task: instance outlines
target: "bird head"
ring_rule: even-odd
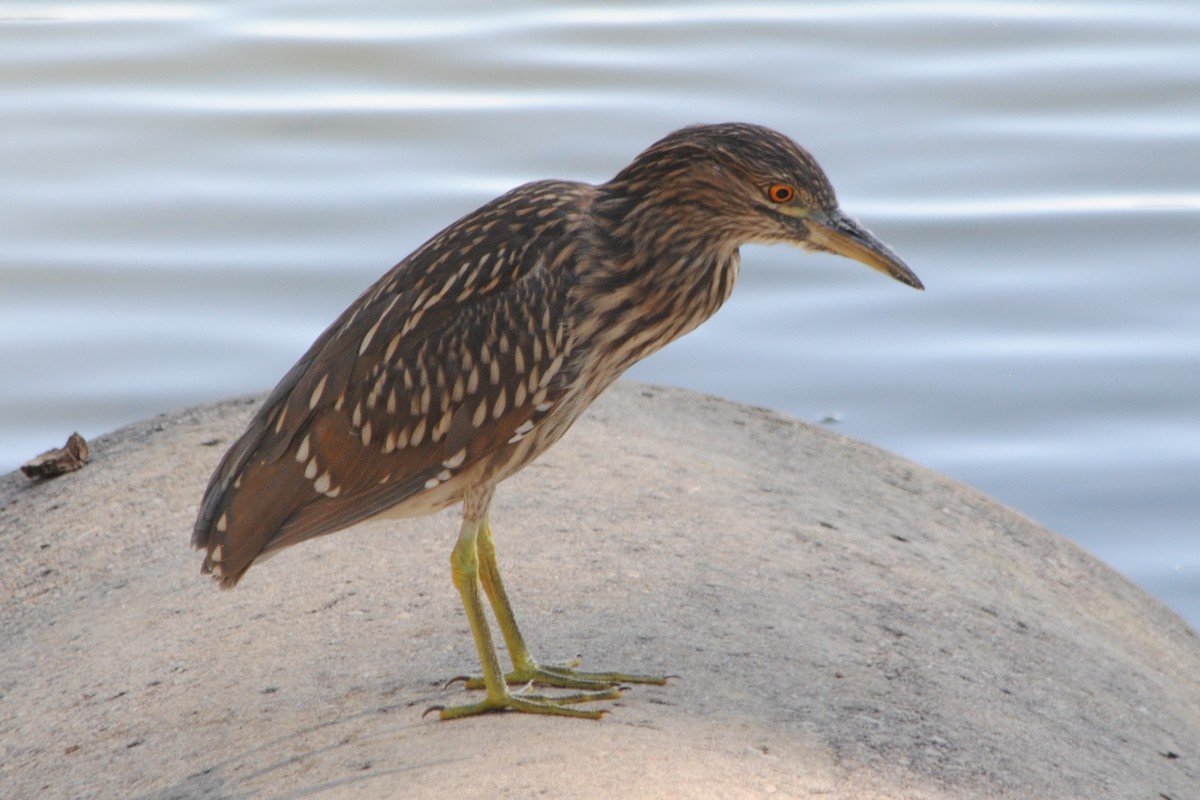
[[[683,230],[695,236],[720,239],[730,249],[751,243],[769,244],[786,243],[814,251],[834,253],[860,262],[916,289],[924,288],[920,280],[891,249],[839,208],[833,187],[815,158],[789,138],[764,126],[730,123],[687,127],[668,135],[647,149],[606,186],[610,191],[640,199],[632,214],[650,219],[666,215],[676,221],[666,228],[676,237]]]

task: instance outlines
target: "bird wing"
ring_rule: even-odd
[[[572,343],[566,316],[570,271],[560,267],[577,255],[578,240],[566,231],[579,223],[590,186],[545,182],[519,188],[456,222],[388,272],[328,328],[274,389],[241,438],[229,450],[210,481],[193,534],[193,546],[208,550],[203,569],[232,587],[258,555],[343,528],[383,512],[421,493],[433,491],[532,432],[571,385]]]

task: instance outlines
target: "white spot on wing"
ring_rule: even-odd
[[[442,416],[436,426],[431,437],[432,441],[439,441],[448,431],[453,418],[453,411],[447,409]]]
[[[401,336],[398,334],[391,339],[385,352],[384,361],[386,362],[390,362],[396,351],[401,340]]]
[[[311,410],[315,409],[320,400],[327,382],[328,374],[324,374],[314,389],[310,397],[309,408]]]
[[[310,442],[311,434],[307,434],[302,440],[295,456],[295,460],[299,463],[304,463],[308,458],[310,446]]]
[[[559,353],[554,359],[547,368],[541,379],[540,385],[544,386],[548,385],[553,375],[559,371],[563,363],[563,354]]]
[[[380,326],[383,320],[382,315],[367,332],[361,342],[358,351],[359,356],[363,355],[369,346],[373,338]]]
[[[401,296],[397,294],[392,299],[388,305],[379,316],[377,320],[364,337],[360,345],[358,352],[360,356],[364,354],[382,323],[392,310]]]
[[[423,309],[417,311],[411,315],[405,323],[401,331],[401,337],[412,331],[419,323],[423,315],[424,311]]]
[[[457,273],[449,277],[434,300],[439,299],[443,296],[447,295],[452,288],[459,276]]]
[[[527,420],[514,430],[514,434],[508,441],[509,445],[515,443],[522,439],[535,428],[533,420]]]
[[[319,493],[326,493],[331,488],[331,477],[329,472],[324,472],[314,483],[313,489]]]

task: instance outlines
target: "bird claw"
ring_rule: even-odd
[[[444,690],[449,688],[460,681],[466,686],[470,688],[469,684],[474,680],[468,675],[460,675],[448,679],[442,688]],[[482,679],[473,679],[478,680],[482,683]]]

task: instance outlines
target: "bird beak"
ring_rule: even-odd
[[[826,212],[814,213],[803,220],[809,233],[804,245],[809,249],[834,253],[862,263],[918,290],[925,288],[920,280],[891,249],[858,223],[838,209]]]

